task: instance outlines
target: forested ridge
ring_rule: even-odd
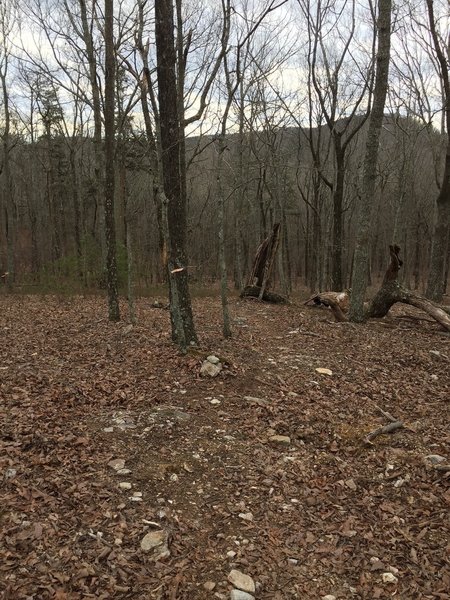
[[[2,137],[0,269],[3,283],[51,290],[63,284],[72,289],[103,287],[108,282],[107,253],[116,258],[121,292],[167,281],[166,259],[171,256],[171,207],[176,205],[164,187],[164,148],[160,90],[162,73],[173,71],[173,93],[180,168],[181,232],[187,251],[188,280],[205,284],[224,277],[242,290],[255,250],[277,221],[281,223],[280,258],[275,266],[276,283],[287,296],[294,286],[341,290],[351,285],[353,260],[361,210],[371,216],[368,282],[379,279],[384,269],[387,243],[400,244],[407,259],[402,277],[407,285],[440,300],[448,278],[448,66],[444,60],[446,41],[445,2],[424,1],[423,6],[388,7],[390,50],[388,82],[373,198],[366,198],[363,186],[368,125],[375,99],[381,7],[344,0],[339,9],[321,1],[253,2],[239,6],[177,2],[162,18],[171,20],[172,40],[157,58],[157,24],[161,22],[148,0],[112,3],[110,68],[108,72],[103,3],[32,1],[28,10],[11,0],[2,4],[0,70],[2,93],[0,130]],[[107,105],[114,111],[113,170],[105,158]],[[114,176],[114,196],[108,200],[108,180]],[[112,230],[118,239],[107,249]],[[169,47],[174,55],[163,69]]]
[[[283,251],[286,278],[285,291],[296,285],[325,290],[330,286],[331,225],[332,211],[329,191],[323,184],[314,198],[314,170],[308,142],[309,131],[291,127],[279,127],[246,133],[241,140],[236,133],[226,137],[226,248],[236,287],[241,287],[249,268],[254,251],[276,221],[282,221]],[[92,169],[93,147],[91,138],[54,134],[40,136],[33,144],[19,138],[15,142],[12,173],[16,198],[16,284],[41,286],[49,290],[60,281],[78,288],[102,286],[100,207],[96,203]],[[430,135],[416,120],[386,115],[382,139],[371,260],[373,277],[378,278],[385,270],[387,244],[394,240],[401,242],[408,259],[405,279],[411,287],[422,288],[425,282],[433,229],[434,202],[437,189],[433,168],[434,155],[439,146],[439,135],[434,129]],[[127,226],[130,230],[135,247],[136,281],[141,289],[164,280],[156,205],[145,139],[138,133],[120,139],[116,152],[116,223],[118,235],[119,274],[122,289],[126,282]],[[191,280],[206,284],[218,279],[218,249],[216,191],[217,140],[212,136],[187,138],[188,172],[188,239]],[[360,192],[359,181],[365,134],[364,127],[353,143],[347,165],[347,184],[343,217],[344,285],[349,285],[355,229],[353,215]],[[239,181],[238,164],[242,151],[245,173],[243,181]],[[2,237],[2,263],[6,272],[6,239]],[[132,218],[126,219],[127,206]],[[333,167],[331,163],[327,169],[332,175]]]

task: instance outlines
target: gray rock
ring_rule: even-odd
[[[163,530],[161,531],[155,531],[147,533],[141,541],[141,550],[145,552],[153,552],[153,556],[154,560],[158,560],[170,556],[170,552],[168,546],[168,533]]]
[[[244,396],[244,400],[248,402],[249,404],[256,405],[263,407],[267,406],[271,403],[267,400],[256,397],[248,396]]]
[[[250,576],[245,574],[238,570],[232,569],[228,576],[228,580],[232,585],[240,590],[251,593],[255,593],[255,582]]]
[[[220,363],[220,359],[217,356],[213,355],[209,355],[206,360],[211,363],[211,364],[216,365]]]
[[[230,600],[255,600],[254,596],[246,592],[236,589],[235,589],[231,591],[230,596]]]
[[[125,460],[123,459],[115,459],[108,462],[108,466],[117,471],[123,469],[125,466]]]
[[[440,455],[429,455],[425,457],[425,459],[426,461],[434,465],[440,464],[446,461],[446,458]]]
[[[202,365],[200,371],[201,376],[208,376],[213,378],[215,377],[221,372],[222,368],[222,364],[219,362],[216,364],[211,363],[209,360],[205,360]]]
[[[291,440],[289,436],[278,435],[274,435],[269,438],[270,442],[282,445],[289,445],[291,444]]]

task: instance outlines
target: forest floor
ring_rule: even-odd
[[[138,325],[107,322],[105,299],[0,295],[0,594],[4,600],[149,599],[228,599],[233,588],[228,577],[233,568],[251,577],[256,600],[318,599],[328,595],[340,599],[450,599],[449,536],[450,475],[444,466],[450,462],[449,402],[450,398],[450,339],[427,316],[408,307],[395,307],[387,318],[358,326],[335,323],[328,309],[307,308],[299,301],[288,307],[232,299],[233,338],[222,339],[220,302],[212,298],[196,299],[193,304],[201,345],[184,357],[170,344],[168,311],[152,307],[152,299],[138,300]],[[380,409],[403,421],[406,427],[365,442],[365,435],[388,422]],[[212,353],[222,360],[224,368],[216,378],[200,377],[201,362]],[[145,541],[162,542],[155,550],[143,550],[140,542]]]

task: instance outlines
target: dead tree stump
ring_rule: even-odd
[[[245,288],[240,294],[241,298],[246,297],[251,297],[270,302],[288,304],[289,300],[282,296],[273,292],[269,291],[270,285],[270,278],[273,268],[275,256],[279,246],[280,238],[280,223],[276,223],[273,227],[271,234],[262,242],[258,248],[253,262],[253,266]]]

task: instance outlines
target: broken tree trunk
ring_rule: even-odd
[[[387,270],[381,287],[368,306],[366,310],[366,318],[381,318],[387,315],[390,309],[395,303],[399,302],[413,306],[427,313],[445,329],[450,332],[450,315],[446,312],[445,308],[403,287],[398,281],[398,272],[403,263],[399,257],[400,249],[398,245],[389,245],[391,261]],[[331,292],[325,292],[316,295],[307,301],[314,300],[314,302],[324,304],[330,307],[335,317],[336,321],[343,322],[348,320],[338,299],[338,294]]]
[[[273,268],[275,256],[279,246],[280,238],[280,223],[276,223],[273,227],[271,234],[262,242],[257,250],[253,263],[252,270],[248,279],[247,284],[241,294],[241,297],[253,297],[270,302],[279,303],[290,303],[285,297],[269,291],[270,285],[270,278]]]

